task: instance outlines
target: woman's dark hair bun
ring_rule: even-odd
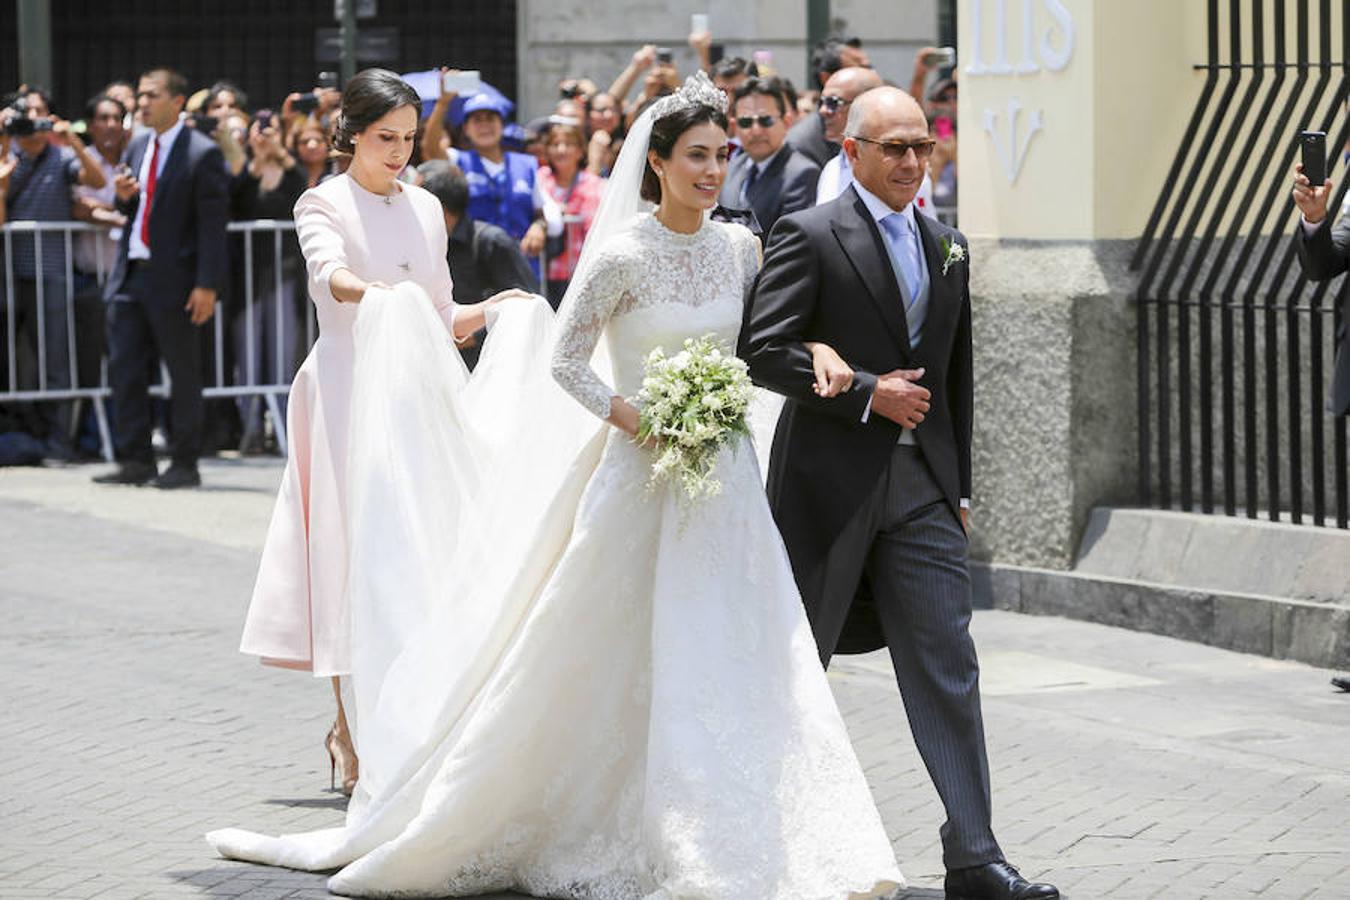
[[[420,118],[421,101],[415,90],[395,73],[386,69],[372,68],[356,73],[343,91],[340,109],[335,120],[332,142],[334,149],[347,154],[354,153],[354,137],[393,110],[405,106],[412,106]]]

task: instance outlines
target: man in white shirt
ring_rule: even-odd
[[[826,139],[835,145],[841,143],[848,112],[854,99],[864,92],[883,84],[881,77],[872,68],[843,68],[830,77],[822,91],[821,107]],[[825,164],[819,177],[815,202],[818,205],[830,202],[843,194],[854,181],[852,169],[846,154],[841,151]],[[932,198],[932,179],[926,173],[914,201],[917,210],[934,217]]]
[[[200,328],[211,319],[226,269],[227,179],[223,155],[216,143],[195,129],[186,129],[180,117],[188,93],[186,80],[176,72],[159,68],[141,76],[136,99],[143,119],[152,131],[132,140],[127,156],[133,176],[121,173],[116,182],[118,208],[128,219],[105,291],[108,307],[109,377],[116,406],[114,434],[119,468],[94,480],[106,484],[153,484],[166,490],[200,485],[197,463],[201,451],[203,415]],[[169,371],[171,382],[170,422],[172,465],[159,474],[152,451],[148,374],[161,358]]]
[[[974,376],[968,266],[963,235],[937,221],[914,214],[913,201],[934,146],[923,111],[908,93],[882,86],[860,97],[849,118],[845,146],[856,173],[855,184],[834,202],[782,218],[766,248],[763,267],[752,290],[739,350],[755,382],[786,397],[773,444],[766,486],[823,663],[836,653],[864,653],[889,646],[913,737],[948,815],[941,832],[947,874],[945,895],[973,900],[1059,900],[1053,885],[1031,883],[1008,864],[993,834],[987,757],[978,686],[978,659],[968,629],[971,607],[963,499],[970,496]],[[830,397],[813,390],[813,342],[827,342],[853,369],[853,383]]]

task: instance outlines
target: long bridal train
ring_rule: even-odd
[[[351,466],[353,672],[362,778],[343,827],[275,838],[227,828],[207,838],[225,856],[309,870],[341,869],[328,884],[335,893],[359,896],[464,896],[514,888],[538,896],[597,900],[820,900],[888,894],[901,877],[823,673],[748,443],[718,460],[723,494],[691,506],[672,490],[647,491],[651,457],[562,394],[547,370],[555,323],[538,302],[504,304],[472,380],[427,319],[435,314],[417,288],[369,293],[360,312]],[[631,312],[625,322],[686,320],[687,309]]]

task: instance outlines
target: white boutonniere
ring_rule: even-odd
[[[944,236],[941,240],[941,245],[944,255],[944,259],[942,267],[942,275],[945,277],[948,273],[949,268],[955,263],[960,262],[966,259],[966,252],[964,247],[960,244]]]

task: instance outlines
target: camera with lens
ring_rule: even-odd
[[[45,117],[29,118],[28,113],[28,104],[26,98],[20,97],[12,102],[8,108],[12,113],[6,122],[4,128],[4,135],[18,137],[27,137],[39,132],[51,132],[53,125],[52,119]]]
[[[192,124],[195,129],[208,136],[214,136],[220,124],[219,118],[198,112],[191,115]]]
[[[308,92],[297,96],[292,102],[292,108],[296,113],[303,114],[310,114],[316,111],[319,106],[320,98],[318,92]]]

